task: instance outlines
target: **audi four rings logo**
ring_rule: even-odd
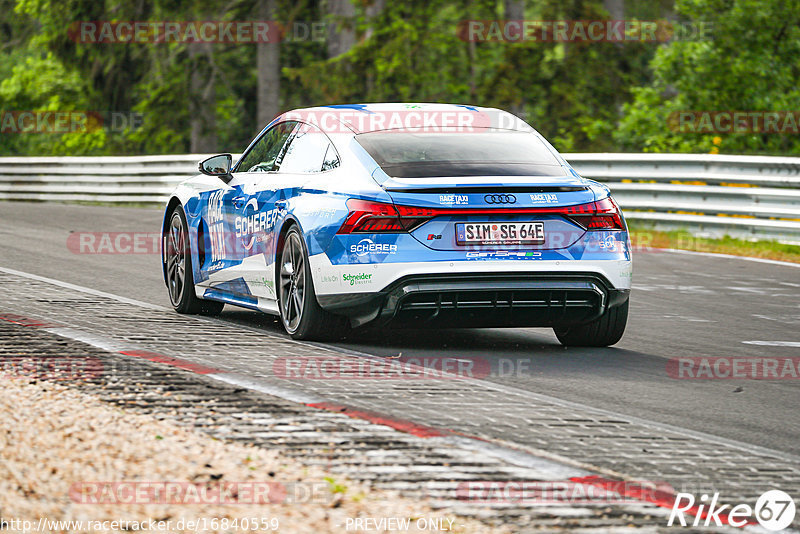
[[[511,204],[515,203],[517,199],[514,195],[508,194],[500,194],[496,195],[486,195],[484,198],[487,204]]]

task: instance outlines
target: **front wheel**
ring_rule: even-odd
[[[171,304],[178,313],[187,314],[218,315],[224,307],[224,303],[200,299],[196,296],[195,292],[191,260],[191,249],[188,238],[188,225],[181,206],[176,206],[171,215],[169,225],[164,232],[164,271]]]
[[[301,233],[296,226],[290,229],[285,236],[281,250],[278,278],[279,304],[282,322],[286,331],[295,339],[309,340],[337,339],[347,332],[348,318],[332,314],[321,308],[316,297],[308,259]]]
[[[561,344],[568,346],[579,346],[602,347],[613,345],[620,340],[626,327],[629,306],[629,302],[627,299],[623,304],[609,309],[600,317],[586,324],[563,328],[555,327],[554,331]]]

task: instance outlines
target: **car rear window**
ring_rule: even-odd
[[[555,156],[534,133],[509,131],[412,133],[388,130],[357,135],[356,139],[389,176],[400,178],[419,178],[449,176],[502,176],[506,175],[563,176],[564,172]]]

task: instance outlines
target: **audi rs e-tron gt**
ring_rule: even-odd
[[[627,320],[632,268],[626,222],[605,185],[582,178],[542,136],[517,117],[497,109],[441,104],[368,104],[308,108],[285,113],[263,128],[239,158],[225,153],[200,162],[200,174],[179,184],[168,202],[163,225],[163,272],[172,304],[179,313],[219,314],[225,303],[277,315],[288,333],[296,339],[323,339],[369,324],[381,327],[551,327],[565,345],[608,346],[621,339]]]

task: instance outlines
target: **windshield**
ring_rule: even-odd
[[[450,176],[499,176],[508,175],[563,176],[564,172],[555,156],[536,135],[528,132],[494,131],[475,133],[452,132],[446,133],[417,133],[383,131],[357,135],[356,139],[389,176],[401,178],[416,178]]]

